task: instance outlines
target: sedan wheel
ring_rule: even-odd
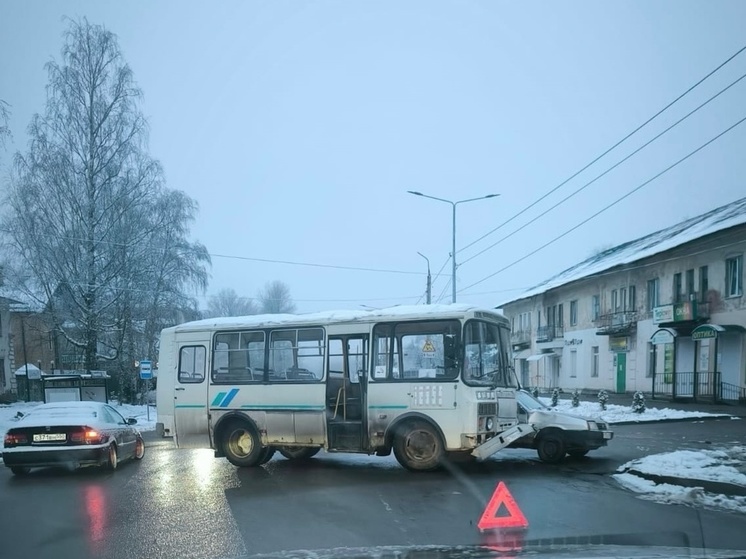
[[[548,463],[559,463],[564,457],[566,452],[564,442],[561,438],[555,435],[546,435],[539,439],[537,448],[538,454],[541,460]]]
[[[12,473],[15,475],[21,476],[26,475],[30,472],[30,468],[29,467],[21,466],[14,466],[10,468]]]
[[[145,451],[145,447],[144,442],[142,438],[138,437],[136,441],[134,457],[136,460],[140,460],[144,457]]]
[[[118,463],[118,455],[116,445],[111,444],[108,449],[108,455],[107,460],[106,467],[109,471],[113,471],[117,469]]]

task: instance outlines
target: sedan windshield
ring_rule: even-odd
[[[528,393],[522,390],[516,392],[516,398],[518,402],[522,407],[528,411],[543,409],[547,408],[537,399],[532,396]]]
[[[509,350],[509,334],[508,329],[493,323],[473,320],[466,324],[465,340],[464,381],[468,384],[473,385],[497,387],[518,387],[508,358]]]

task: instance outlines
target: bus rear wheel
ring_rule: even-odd
[[[315,456],[320,451],[320,447],[286,447],[278,447],[279,452],[288,460],[299,461],[307,460]]]
[[[411,421],[397,428],[394,438],[393,451],[398,462],[405,468],[411,471],[431,471],[436,469],[440,466],[444,456],[444,445],[439,434],[432,425],[424,421]]]
[[[230,463],[238,467],[251,467],[259,465],[264,454],[264,448],[262,447],[260,438],[255,428],[244,421],[239,421],[230,423],[223,429],[222,442],[222,449],[225,456]]]

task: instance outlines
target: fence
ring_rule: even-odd
[[[652,381],[652,398],[661,397],[668,397],[674,399],[708,400],[715,403],[723,400],[722,387],[721,377],[721,372],[679,372],[664,374],[654,374]]]

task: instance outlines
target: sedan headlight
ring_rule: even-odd
[[[494,429],[494,418],[490,417],[486,419],[486,430],[489,431],[493,431]]]
[[[596,422],[594,421],[588,421],[588,429],[591,430],[598,430],[598,426]]]

